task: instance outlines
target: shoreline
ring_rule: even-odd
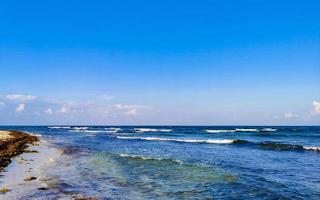
[[[53,198],[59,197],[63,199],[82,200],[96,200],[99,198],[93,197],[88,197],[79,193],[77,194],[69,194],[59,191],[59,180],[52,176],[47,170],[55,166],[58,159],[64,154],[64,150],[55,147],[45,140],[40,139],[41,135],[34,135],[30,133],[10,130],[4,131],[0,130],[0,144],[6,143],[0,150],[4,156],[0,157],[1,166],[3,166],[0,171],[0,199],[19,199],[30,198],[34,195],[38,197],[37,195],[46,196],[50,199],[53,193]],[[2,164],[2,160],[7,162]]]
[[[25,152],[13,158],[11,163],[0,173],[0,188],[5,189],[7,192],[0,192],[0,198],[9,199],[23,199],[25,195],[28,195],[38,191],[39,190],[45,190],[50,189],[46,183],[46,170],[55,164],[56,159],[60,156],[60,150],[53,148],[48,145],[46,141],[40,141],[37,145],[29,147],[28,151]]]
[[[12,159],[13,158],[25,152],[28,152],[29,145],[35,145],[35,143],[39,141],[38,137],[23,132],[11,130],[0,130],[0,172],[11,163]]]
[[[41,135],[37,135],[30,133],[11,130],[9,131],[0,131],[0,141],[6,141],[8,149],[3,149],[5,155],[4,160],[10,160],[2,169],[0,172],[0,199],[15,199],[34,198],[31,196],[40,192],[44,194],[52,189],[48,182],[52,178],[48,175],[47,170],[54,166],[62,152],[60,149],[53,147],[50,143],[43,139]]]

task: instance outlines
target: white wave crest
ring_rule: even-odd
[[[208,133],[228,133],[235,132],[235,130],[215,130],[207,129],[209,130],[204,130]]]
[[[72,127],[68,126],[51,126],[47,128],[51,129],[69,129]]]
[[[108,131],[102,130],[85,130],[82,132],[89,133],[108,133]]]
[[[248,128],[246,129],[238,128],[234,130],[237,132],[259,132],[259,130],[257,129],[252,129]]]
[[[159,132],[171,132],[173,130],[171,129],[158,129]]]
[[[171,129],[162,129],[148,128],[134,128],[133,130],[138,133],[147,132],[169,132],[173,130]]]
[[[90,128],[88,127],[73,127],[72,129],[81,131],[82,130],[86,130]]]
[[[266,132],[273,132],[278,130],[274,128],[273,128],[262,128],[261,131]]]
[[[261,132],[259,131],[264,132],[270,132],[277,131],[277,129],[273,128],[263,128],[259,130],[260,129],[248,128],[238,128],[236,129],[228,130],[224,129],[220,130],[211,129],[205,130],[206,132],[211,133],[224,133],[241,132]]]
[[[79,129],[81,130],[69,130],[69,132],[75,132],[90,133],[109,133],[109,131],[103,130],[85,130]]]
[[[112,127],[108,128],[105,128],[106,132],[109,133],[116,133],[121,131],[123,129],[119,128]]]
[[[106,128],[102,130],[87,130],[90,128],[86,127],[76,127],[71,130],[68,131],[73,132],[77,132],[92,133],[115,133],[120,131],[122,129],[120,128]]]
[[[229,144],[234,142],[234,140],[230,139],[185,139],[171,138],[167,138],[149,137],[135,137],[121,136],[117,136],[118,139],[139,140],[156,141],[171,141],[175,142],[192,143],[204,143],[221,144]]]
[[[303,146],[303,149],[307,150],[316,151],[320,151],[320,147],[318,146]]]

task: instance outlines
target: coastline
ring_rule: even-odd
[[[318,169],[319,158],[319,151],[301,149],[301,147],[317,147],[320,140],[320,127],[236,127],[232,128],[228,127],[151,127],[147,129],[143,128],[144,133],[137,133],[137,129],[142,127],[117,127],[121,130],[114,133],[114,127],[104,126],[57,128],[33,126],[35,127],[9,127],[13,130],[20,130],[37,137],[39,141],[34,145],[30,145],[25,152],[13,158],[11,163],[0,173],[0,189],[5,187],[9,190],[5,194],[0,193],[0,200],[10,199],[15,200],[31,199],[35,200],[54,199],[76,200],[119,199],[160,199],[164,198],[173,199],[182,199],[192,197],[202,199],[214,197],[225,199],[232,197],[242,199],[250,198],[257,199],[264,197],[278,199],[295,198],[297,194],[304,199],[314,199],[318,196],[319,188],[316,181],[320,180],[320,176],[314,172]],[[8,139],[8,134],[2,134],[0,139]],[[170,129],[170,133],[162,131]],[[230,190],[235,192],[230,196]]]
[[[27,133],[13,130],[0,130],[0,172],[1,176],[0,187],[0,195],[2,196],[10,191],[12,189],[8,185],[7,181],[3,180],[6,178],[5,174],[8,173],[8,169],[11,164],[15,162],[20,163],[28,161],[21,156],[25,153],[32,154],[38,153],[37,150],[32,149],[32,147],[38,145],[39,141],[38,137]],[[13,178],[18,174],[14,173],[11,177]],[[16,173],[23,175],[20,170]],[[33,178],[27,177],[31,180]]]
[[[25,152],[13,158],[11,163],[0,173],[1,178],[0,181],[0,188],[8,190],[4,193],[0,193],[0,198],[9,199],[23,199],[27,195],[31,195],[36,192],[42,190],[48,190],[49,188],[45,181],[47,177],[46,176],[47,169],[54,165],[56,160],[60,155],[60,151],[47,145],[47,141],[39,141],[38,145],[32,146]]]
[[[10,130],[11,131],[4,131],[0,130],[0,144],[5,144],[1,150],[1,166],[3,166],[0,171],[0,199],[18,199],[33,198],[38,199],[42,196],[46,196],[50,199],[52,194],[52,199],[58,197],[63,199],[82,200],[94,200],[99,199],[94,197],[88,197],[81,194],[66,194],[58,190],[59,180],[49,174],[51,167],[56,167],[57,161],[64,153],[64,151],[55,147],[49,142],[41,138],[41,135],[34,135],[30,133]]]
[[[11,163],[12,158],[21,154],[28,151],[29,144],[30,145],[35,145],[35,143],[39,141],[38,137],[23,132],[11,130],[0,130],[0,172]]]

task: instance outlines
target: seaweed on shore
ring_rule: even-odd
[[[4,140],[0,140],[0,171],[1,171],[9,164],[10,164],[12,158],[23,153],[23,152],[27,151],[28,145],[28,144],[32,144],[35,142],[39,141],[37,137],[23,132],[15,131],[6,131],[9,132],[10,136],[9,138]]]

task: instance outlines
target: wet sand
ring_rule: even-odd
[[[61,151],[58,150],[47,145],[45,141],[40,141],[37,146],[30,146],[28,151],[12,159],[12,161],[0,174],[0,188],[6,188],[8,191],[0,195],[0,199],[23,199],[23,197],[39,190],[45,190],[49,189],[46,183],[47,178],[46,175],[46,170],[55,163],[56,159],[61,155]]]

